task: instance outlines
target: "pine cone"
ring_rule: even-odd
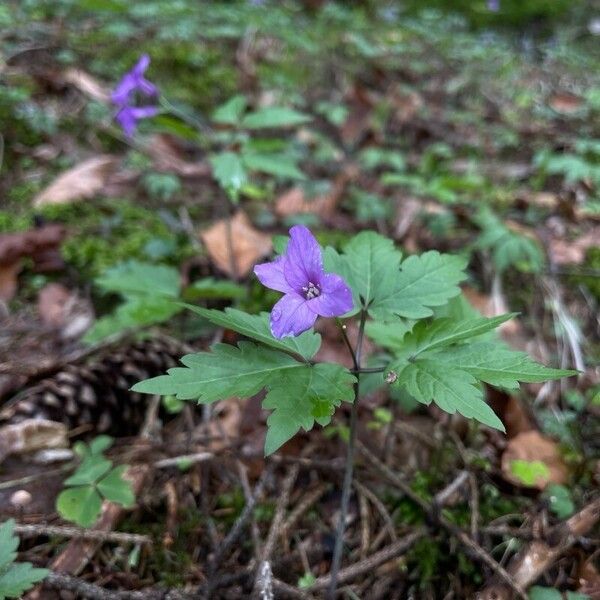
[[[0,410],[0,424],[12,424],[31,418],[44,419],[64,423],[69,430],[89,426],[93,433],[107,433],[115,436],[136,435],[145,417],[148,395],[131,392],[130,388],[139,381],[162,374],[169,368],[177,365],[179,359],[186,351],[184,346],[172,339],[160,337],[136,342],[117,348],[110,348],[86,361],[70,364],[17,396]]]

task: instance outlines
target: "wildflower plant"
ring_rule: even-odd
[[[236,345],[216,344],[210,351],[186,355],[180,360],[184,366],[170,369],[167,374],[135,384],[134,391],[208,403],[233,397],[246,398],[266,389],[263,407],[270,412],[265,443],[265,456],[273,453],[300,431],[329,424],[336,409],[343,401],[353,405],[339,526],[337,532],[331,579],[333,588],[340,563],[344,523],[350,494],[360,377],[367,373],[379,377],[379,384],[400,388],[425,406],[433,402],[446,413],[457,413],[504,432],[504,425],[484,399],[484,384],[514,390],[523,382],[540,382],[572,375],[576,372],[549,368],[535,362],[526,354],[511,350],[494,336],[492,331],[515,315],[509,314],[491,318],[480,317],[475,311],[450,309],[460,294],[459,284],[465,279],[466,259],[433,251],[404,258],[391,240],[368,230],[353,237],[340,253],[329,247],[323,251],[306,226],[292,227],[285,252],[273,262],[255,266],[255,274],[264,285],[284,294],[268,314],[251,315],[236,309],[212,310],[190,305],[190,309],[217,325],[234,331],[247,338]],[[317,317],[336,318],[353,363],[351,370],[340,364],[313,360],[321,345],[321,336],[312,329]],[[364,368],[362,353],[365,334],[387,351],[380,366]],[[345,321],[358,320],[358,336],[353,346],[347,336]]]
[[[111,95],[111,100],[116,109],[115,118],[128,138],[133,138],[139,120],[156,116],[160,109],[155,105],[149,105],[139,106],[137,101],[140,97],[149,98],[158,98],[158,90],[156,86],[145,78],[144,74],[150,64],[150,57],[144,53],[134,67],[123,76]]]

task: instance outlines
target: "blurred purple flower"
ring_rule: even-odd
[[[270,325],[273,336],[280,339],[286,336],[297,336],[312,327],[318,316],[328,317],[341,316],[353,308],[352,292],[344,280],[337,274],[325,273],[323,268],[321,248],[312,234],[305,226],[299,225],[290,228],[290,239],[286,254],[269,263],[255,265],[254,272],[264,286],[284,293],[283,297],[275,304],[271,312]]]
[[[134,135],[138,120],[156,115],[158,111],[157,106],[135,106],[136,95],[140,94],[149,97],[158,96],[158,88],[145,78],[144,74],[150,63],[149,55],[143,54],[134,67],[125,74],[111,95],[111,99],[117,110],[115,118],[122,128],[126,136],[130,138]]]
[[[138,120],[155,116],[158,112],[158,108],[154,106],[135,107],[126,105],[119,109],[115,117],[127,137],[132,138],[136,129]]]
[[[125,74],[117,86],[112,93],[111,97],[112,101],[115,105],[122,106],[126,104],[130,104],[133,99],[134,92],[139,92],[146,96],[154,96],[158,95],[158,91],[155,85],[150,82],[143,76],[150,63],[150,58],[147,54],[143,54],[140,58],[135,66]]]
[[[487,6],[488,10],[494,12],[498,12],[500,9],[500,0],[487,0]]]

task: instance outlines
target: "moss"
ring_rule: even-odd
[[[64,259],[86,278],[94,278],[111,266],[121,261],[133,258],[148,260],[152,258],[147,246],[156,240],[162,240],[172,248],[170,255],[164,257],[164,263],[179,264],[182,259],[192,254],[193,250],[186,237],[173,232],[156,211],[125,201],[112,200],[90,204],[82,203],[60,207],[49,207],[44,212],[44,216],[50,220],[64,223],[69,227],[71,234],[63,245]]]

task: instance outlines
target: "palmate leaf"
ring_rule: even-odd
[[[67,520],[72,521],[83,527],[89,527],[95,523],[100,514],[102,506],[102,499],[100,495],[93,485],[85,485],[83,486],[71,487],[62,491],[57,498],[56,503],[57,510],[62,517]]]
[[[0,570],[4,569],[16,559],[17,555],[17,550],[19,543],[19,539],[13,534],[15,521],[11,519],[2,524],[0,527]]]
[[[258,315],[251,315],[237,309],[227,308],[223,311],[207,309],[192,305],[185,304],[187,308],[205,318],[214,324],[234,331],[275,348],[300,355],[307,360],[311,359],[319,349],[321,344],[321,335],[312,331],[307,331],[296,337],[287,337],[280,339],[274,338],[270,330],[268,313],[262,313]]]
[[[424,352],[431,351],[445,346],[449,346],[468,339],[480,336],[495,329],[505,322],[516,316],[515,312],[490,318],[482,317],[469,318],[458,321],[449,318],[436,319],[430,323],[423,321],[417,322],[412,331],[405,336],[395,349],[404,355],[409,355],[413,358]]]
[[[326,248],[324,255],[324,262],[326,270],[336,273],[342,276],[353,291],[355,307],[368,308],[375,299],[389,296],[393,292],[394,278],[398,271],[402,255],[394,246],[393,241],[369,230],[360,233],[351,239],[345,246],[343,255],[338,254],[332,247]]]
[[[315,421],[323,426],[329,423],[336,407],[343,401],[352,401],[355,378],[348,370],[337,364],[321,363],[316,365],[286,374],[271,385],[268,393],[263,402],[263,408],[274,410],[267,420],[268,430],[265,443],[265,455],[269,455],[294,436],[301,428],[307,431],[314,426]]]
[[[484,335],[514,315],[510,314],[492,318],[468,318],[457,322],[450,319],[437,319],[429,323],[421,321],[399,341],[393,337],[384,338],[395,355],[388,368],[387,377],[403,388],[417,400],[427,404],[433,401],[441,408],[450,413],[456,412],[490,426],[503,430],[502,423],[484,401],[481,382],[500,387],[512,389],[518,388],[519,382],[538,382],[573,375],[574,371],[551,369],[534,362],[527,354],[510,350],[501,341],[491,341]],[[476,340],[465,345],[466,339]]]
[[[97,482],[97,489],[106,500],[120,504],[126,507],[131,507],[135,501],[135,496],[131,482],[123,478],[123,474],[127,469],[127,465],[121,465],[113,469],[105,476]]]
[[[169,369],[168,374],[137,383],[132,389],[138,392],[165,395],[174,395],[179,399],[197,399],[203,403],[233,397],[248,397],[265,388],[269,391],[262,406],[275,411],[268,421],[269,428],[265,452],[270,455],[301,428],[311,429],[315,421],[321,424],[328,423],[335,407],[343,400],[350,401],[353,397],[352,386],[356,379],[348,370],[338,365],[322,363],[314,365],[307,362],[300,362],[288,354],[247,342],[240,342],[238,347],[219,344],[213,347],[212,351],[184,356],[182,360],[185,367]]]
[[[344,253],[340,255],[334,249],[326,248],[324,262],[326,270],[338,273],[344,277],[354,293],[355,308],[366,308],[371,316],[379,320],[390,320],[399,316],[415,320],[433,315],[431,308],[445,304],[449,299],[460,294],[459,283],[466,278],[464,271],[467,262],[462,257],[443,255],[435,251],[428,252],[419,256],[411,256],[400,263],[402,255],[394,246],[392,241],[373,232],[363,232],[352,239],[344,248]]]
[[[186,355],[180,360],[185,366],[169,369],[167,374],[143,381],[133,386],[132,390],[137,392],[164,395],[174,395],[181,400],[197,399],[200,403],[208,403],[233,396],[248,397],[258,393],[275,376],[280,376],[287,371],[309,367],[306,363],[299,362],[287,354],[259,346],[249,342],[240,342],[238,347],[219,343],[213,347],[212,351]]]
[[[394,285],[391,293],[376,298],[369,310],[370,314],[375,318],[384,320],[394,315],[414,319],[424,318],[433,315],[432,307],[440,306],[460,293],[459,283],[467,278],[464,272],[466,261],[463,257],[441,254],[436,251],[430,251],[418,256],[411,256],[402,262],[400,273],[394,277]]]
[[[422,359],[410,364],[402,370],[398,377],[397,383],[402,386],[418,401],[428,405],[432,400],[443,410],[451,414],[458,412],[468,418],[473,418],[482,423],[505,432],[503,424],[490,407],[484,402],[482,390],[475,378],[465,371],[449,368],[432,360]]]
[[[431,354],[431,358],[443,364],[462,369],[482,381],[490,385],[510,389],[517,389],[520,382],[533,383],[573,376],[578,371],[549,368],[534,361],[525,353],[511,350],[500,342],[476,342],[471,344],[453,348],[450,352],[442,351]]]
[[[7,598],[20,598],[24,592],[30,588],[36,583],[44,579],[49,571],[46,569],[34,568],[31,563],[15,563],[14,561],[17,555],[16,551],[19,544],[19,539],[14,534],[14,529],[15,523],[13,519],[12,518],[0,525],[0,600]]]
[[[109,269],[95,281],[97,285],[107,291],[118,292],[126,296],[135,295],[147,295],[151,285],[152,294],[174,298],[179,295],[180,283],[179,273],[175,268],[163,265],[158,265],[132,260],[117,265]]]

